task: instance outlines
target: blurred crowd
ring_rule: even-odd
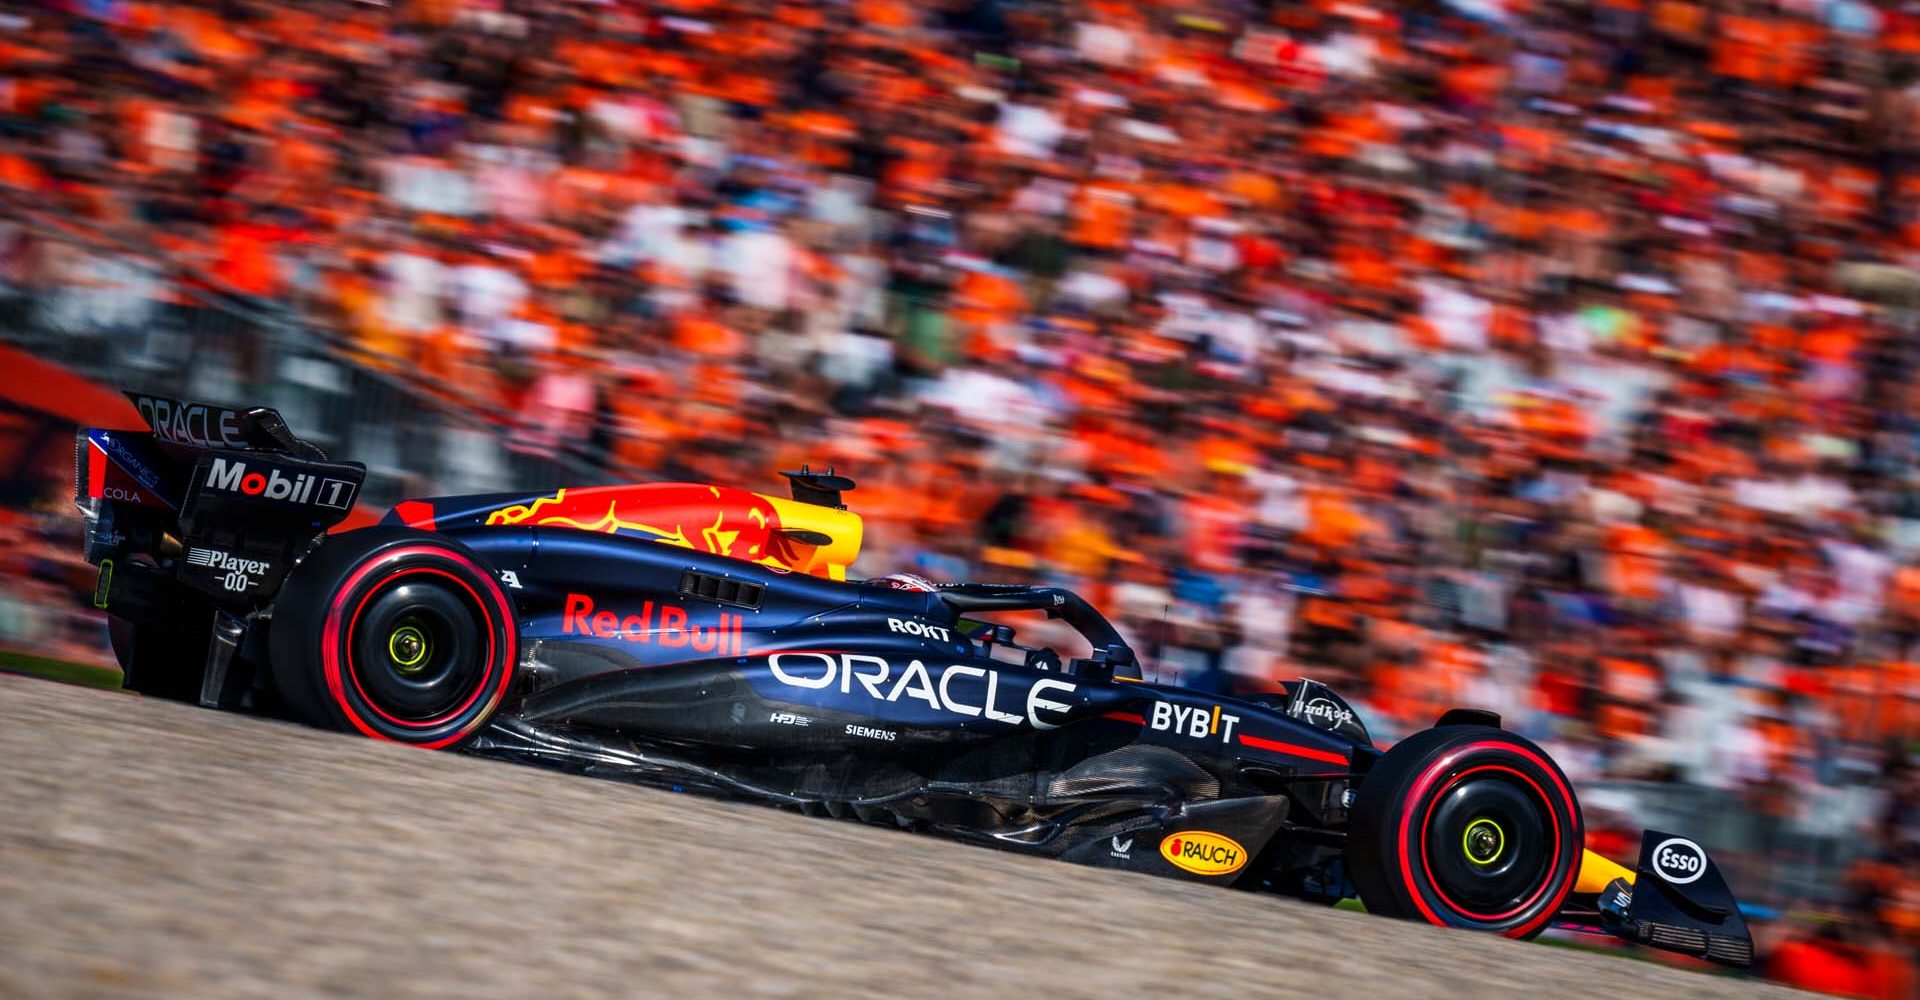
[[[85,665],[111,666],[112,658],[99,615],[75,600],[76,595],[91,588],[92,568],[77,557],[79,537],[74,519],[45,511],[0,508],[0,669],[7,669],[12,656],[23,655]]]
[[[1869,841],[1847,916],[1781,945],[1782,977],[1861,994],[1920,988],[1897,958],[1920,943],[1920,539],[1920,390],[1914,381],[1920,242],[1920,4],[1890,0],[1162,0],[668,0],[420,0],[400,3],[72,0],[0,6],[0,187],[6,198],[160,255],[222,293],[296,310],[350,352],[504,424],[515,449],[582,453],[610,470],[771,488],[771,469],[833,464],[860,482],[849,502],[869,520],[863,571],[1068,582],[1113,614],[1160,676],[1226,690],[1311,674],[1356,695],[1389,738],[1462,703],[1490,708],[1549,745],[1577,779],[1669,778],[1735,794],[1792,822],[1837,824]],[[25,284],[63,281],[58,251],[20,264]],[[1828,960],[1843,945],[1894,962],[1885,968]],[[1807,788],[1866,790],[1823,800]]]

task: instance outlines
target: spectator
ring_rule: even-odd
[[[1796,782],[1843,785],[1848,760],[1890,761],[1920,737],[1920,540],[1910,308],[1896,301],[1920,257],[1915,135],[1920,19],[1900,6],[1722,1],[1349,4],[760,2],[340,4],[335,0],[133,1],[12,17],[0,53],[0,180],[11,209],[73,235],[11,247],[8,274],[71,327],[108,316],[95,289],[131,278],[98,240],[140,256],[158,299],[205,288],[287,308],[456,405],[508,421],[517,451],[584,450],[634,476],[691,475],[746,484],[804,460],[856,473],[872,571],[1058,579],[1103,599],[1154,665],[1218,688],[1267,688],[1306,672],[1362,692],[1383,735],[1411,731],[1459,701],[1485,702],[1554,745],[1577,779],[1677,774],[1732,796]],[[1909,879],[1851,910],[1861,940],[1897,958],[1915,947]],[[1832,934],[1796,929],[1774,963],[1781,976],[1843,988]],[[1878,784],[1901,805],[1878,857],[1912,859],[1911,773]]]

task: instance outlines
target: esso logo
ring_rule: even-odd
[[[1693,882],[1702,877],[1706,870],[1706,854],[1698,844],[1683,838],[1671,838],[1656,845],[1651,854],[1653,871],[1663,879],[1674,884],[1685,884]]]

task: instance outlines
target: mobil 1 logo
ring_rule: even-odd
[[[291,466],[254,457],[241,458],[216,455],[206,464],[206,472],[200,484],[201,491],[276,501],[291,505],[330,509],[343,512],[351,509],[358,484],[354,479],[324,476],[321,470],[308,466]]]

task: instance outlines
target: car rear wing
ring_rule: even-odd
[[[156,569],[221,605],[236,608],[257,604],[275,593],[290,567],[322,533],[349,515],[366,473],[360,463],[329,461],[317,447],[294,436],[278,413],[266,407],[237,409],[127,393],[150,430],[138,432],[90,428],[80,431],[76,444],[76,501],[86,518],[85,557],[102,568],[94,604],[107,608],[113,598],[113,568],[137,562],[147,577]]]

